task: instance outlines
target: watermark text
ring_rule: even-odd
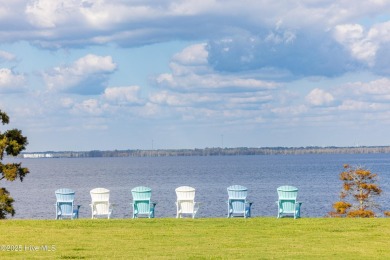
[[[16,252],[29,251],[34,252],[41,251],[48,252],[52,252],[57,250],[56,245],[0,245],[0,252]]]

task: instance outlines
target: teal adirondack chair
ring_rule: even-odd
[[[247,196],[247,188],[243,186],[239,185],[232,185],[227,188],[228,194],[228,218],[233,217],[242,217],[246,218],[251,216],[251,207],[253,203],[246,200]]]
[[[56,219],[70,218],[73,219],[78,218],[80,205],[77,205],[75,208],[74,201],[75,193],[72,189],[63,188],[55,191],[56,199]]]
[[[298,202],[297,199],[298,190],[296,187],[290,186],[282,186],[278,188],[277,189],[278,197],[278,201],[276,202],[278,206],[278,214],[277,218],[284,217],[282,216],[289,215],[293,215],[294,219],[299,218],[300,218],[300,210],[302,202]]]
[[[133,207],[133,218],[137,218],[141,215],[145,216],[149,218],[154,218],[154,210],[157,203],[153,202],[151,202],[151,197],[152,191],[150,188],[142,186],[138,186],[140,187],[136,187],[131,190],[133,199],[133,203],[131,203]]]

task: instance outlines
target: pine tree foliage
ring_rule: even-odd
[[[3,159],[5,155],[10,156],[16,156],[20,154],[25,149],[28,142],[26,137],[22,135],[22,131],[15,129],[11,129],[0,133],[0,180],[14,181],[18,179],[22,181],[29,172],[27,168],[22,167],[21,163],[3,163]],[[4,188],[0,188],[0,219],[4,219],[9,215],[13,216],[15,213],[13,206],[14,199],[11,197],[9,192]],[[0,110],[0,118],[2,125],[9,124],[9,119],[8,115]]]

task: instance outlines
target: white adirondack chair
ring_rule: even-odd
[[[195,216],[199,208],[199,203],[195,201],[195,189],[191,187],[187,186],[182,186],[175,189],[175,190],[177,197],[176,205],[177,207],[177,214],[176,218],[182,218],[184,214],[188,214],[192,216],[192,218],[195,218]]]
[[[107,216],[108,219],[110,219],[112,213],[113,207],[113,206],[109,201],[110,190],[103,188],[95,188],[90,191],[91,196],[92,200],[92,203],[90,204],[92,212],[92,219],[96,218],[99,216]]]

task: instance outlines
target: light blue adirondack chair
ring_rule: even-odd
[[[278,197],[278,201],[276,202],[278,206],[278,214],[277,218],[279,218],[288,215],[293,215],[294,219],[299,218],[300,218],[300,210],[302,202],[298,202],[297,199],[298,190],[296,187],[292,186],[282,186],[278,188],[277,189]]]
[[[78,218],[80,205],[77,205],[75,208],[74,201],[75,193],[72,189],[63,188],[55,191],[56,199],[56,219],[70,218],[73,219]]]
[[[246,200],[247,196],[247,188],[243,186],[239,185],[232,185],[227,188],[229,198],[228,199],[228,218],[233,217],[242,217],[246,218],[251,216],[251,210],[252,202],[250,202]]]
[[[153,202],[151,202],[151,197],[152,191],[150,188],[142,186],[138,186],[140,187],[136,187],[131,190],[133,199],[133,203],[131,203],[133,207],[133,218],[137,218],[143,216],[150,218],[154,218],[154,210],[157,203]]]

